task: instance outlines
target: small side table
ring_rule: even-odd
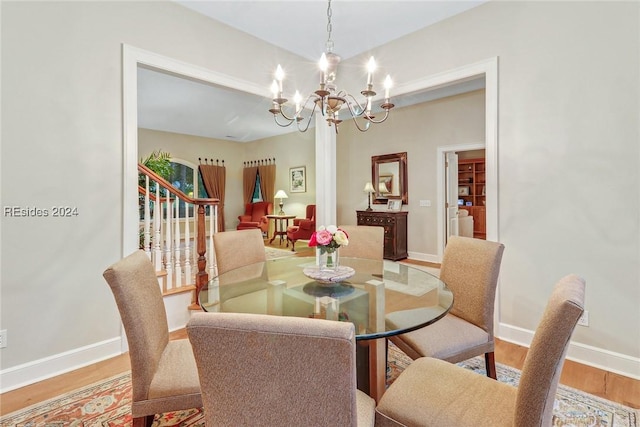
[[[289,224],[289,220],[295,218],[295,215],[267,215],[268,220],[273,220],[274,224],[274,233],[272,237],[269,242],[270,245],[274,241],[277,236],[280,236],[280,246],[285,239],[286,241],[286,231]]]

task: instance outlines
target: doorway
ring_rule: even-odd
[[[493,219],[487,216],[487,199],[491,200],[495,195],[490,194],[496,186],[489,179],[491,173],[488,169],[487,148],[485,143],[473,143],[438,147],[437,179],[438,191],[437,215],[438,227],[438,254],[440,263],[449,234],[459,234],[459,225],[456,221],[453,226],[455,232],[451,233],[452,220],[458,220],[458,212],[461,208],[460,199],[465,209],[473,207],[473,198],[460,195],[460,187],[468,187],[471,194],[471,183],[458,184],[459,175],[458,166],[461,157],[464,163],[467,159],[478,158],[481,154],[485,161],[485,168],[484,183],[479,186],[481,193],[483,185],[485,189],[484,203],[480,202],[484,209],[484,232],[482,237],[486,239],[494,234],[490,227]],[[454,163],[450,169],[447,163]],[[468,201],[472,202],[470,206],[465,205]],[[489,229],[493,233],[488,233]]]

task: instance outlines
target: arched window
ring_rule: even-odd
[[[170,164],[172,169],[172,173],[169,181],[173,186],[188,196],[195,198],[208,198],[206,191],[199,173],[197,167],[189,162],[180,159],[172,158]],[[182,202],[179,209],[179,214],[181,218],[185,216],[184,205]],[[190,206],[189,212],[189,216],[194,216],[193,206]]]

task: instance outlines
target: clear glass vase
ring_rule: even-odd
[[[339,266],[339,248],[331,248],[319,247],[319,259],[318,263],[320,271],[335,271]]]

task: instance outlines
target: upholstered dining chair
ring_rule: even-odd
[[[194,351],[203,393],[205,424],[213,426],[237,426],[246,425],[275,426],[373,426],[375,417],[375,401],[356,388],[355,329],[352,323],[326,320],[237,313],[194,313],[186,327]]]
[[[266,261],[266,256],[263,237],[260,229],[248,229],[244,230],[240,230],[221,232],[213,234],[214,250],[217,264],[218,274],[221,274],[233,269],[258,262]]]
[[[340,256],[347,257],[354,257],[378,260],[382,260],[384,255],[384,228],[376,226],[366,226],[344,225],[338,227],[346,232],[349,237],[349,245],[340,247]]]
[[[106,269],[103,275],[112,291],[122,319],[128,342],[132,381],[132,397],[131,410],[134,427],[151,426],[155,414],[202,407],[202,402],[197,369],[191,346],[187,339],[170,340],[164,303],[154,269],[145,252],[140,250],[119,261]]]
[[[436,426],[441,427],[492,426],[551,426],[555,396],[570,338],[583,311],[585,286],[584,280],[575,275],[569,275],[560,280],[555,286],[534,336],[524,363],[518,388],[495,381],[453,364],[431,358],[421,358],[414,361],[398,377],[381,398],[376,411],[376,426]]]
[[[437,358],[453,363],[457,363],[472,357],[484,354],[485,358],[487,376],[496,379],[494,352],[494,306],[497,283],[504,247],[502,243],[457,236],[451,236],[445,249],[439,277],[451,290],[454,296],[453,307],[445,317],[434,323],[418,330],[390,338],[400,349],[413,359],[426,356]],[[398,313],[393,314],[399,318]]]

